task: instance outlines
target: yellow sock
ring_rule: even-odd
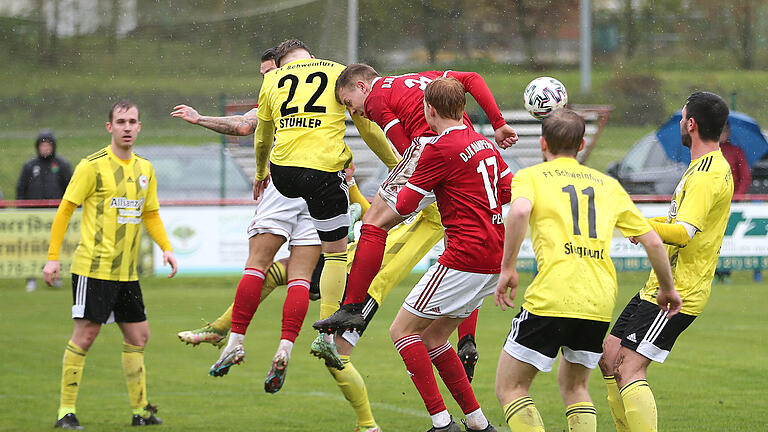
[[[613,419],[615,423],[617,432],[630,432],[625,413],[625,410],[622,398],[614,376],[604,376],[604,380],[607,388],[607,398]]]
[[[364,215],[370,207],[371,205],[365,197],[361,193],[356,183],[349,186],[349,198],[351,203],[357,203],[361,205],[362,211],[362,215]]]
[[[632,432],[657,432],[657,410],[653,394],[646,380],[636,380],[623,387],[620,392],[624,404],[626,417],[629,428]]]
[[[346,355],[339,355],[345,367],[342,371],[332,367],[327,368],[336,381],[340,389],[354,410],[357,416],[357,425],[362,428],[371,428],[376,426],[371,410],[365,384],[363,379],[350,360],[350,356]]]
[[[530,396],[524,396],[513,401],[503,407],[506,421],[512,431],[517,432],[544,432],[545,430],[542,418]]]
[[[147,404],[146,385],[146,370],[144,364],[144,347],[129,344],[124,342],[123,344],[122,363],[127,387],[129,395],[130,404],[134,414],[142,415]]]
[[[569,428],[569,432],[596,432],[597,427],[596,422],[596,411],[592,402],[578,402],[566,407],[566,415]]]
[[[217,330],[221,332],[224,331],[228,331],[231,327],[231,322],[232,314],[234,303],[232,303],[225,312],[212,323],[212,326]]]
[[[61,384],[60,403],[57,420],[70,413],[75,413],[75,406],[78,393],[87,352],[75,344],[70,339],[65,350],[62,362],[62,375]]]
[[[320,281],[321,302],[320,309],[320,319],[325,319],[334,313],[338,308],[344,292],[346,284],[346,260],[347,262],[346,251],[338,253],[324,253],[324,266],[321,274]]]
[[[280,286],[287,285],[287,279],[285,266],[280,262],[276,260],[269,268],[266,273],[262,288],[261,301],[263,301],[276,287]]]

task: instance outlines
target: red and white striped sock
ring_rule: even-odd
[[[408,373],[421,396],[430,415],[434,415],[447,409],[440,394],[426,347],[423,343],[420,335],[413,334],[401,338],[394,342],[395,346],[402,358],[406,366]]]
[[[443,381],[462,410],[466,414],[470,413],[480,408],[479,404],[475,396],[462,364],[456,352],[453,348],[450,343],[446,342],[445,344],[428,351],[429,358],[437,369]]]
[[[260,270],[253,268],[246,268],[240,281],[237,288],[234,305],[232,313],[232,320],[231,331],[240,334],[245,335],[247,328],[251,321],[253,316],[259,305],[265,273]]]
[[[287,340],[291,342],[295,342],[307,313],[309,302],[309,292],[310,282],[305,279],[293,279],[288,281],[287,287],[287,295],[283,306],[281,339]]]

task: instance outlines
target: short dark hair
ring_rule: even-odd
[[[275,59],[277,67],[280,67],[282,59],[291,52],[298,49],[302,49],[306,51],[311,54],[309,47],[303,42],[297,39],[289,39],[284,41],[275,47],[276,55]]]
[[[461,120],[463,116],[466,102],[465,90],[461,82],[451,76],[447,78],[436,78],[425,87],[424,94],[424,100],[435,109],[440,117],[455,120]]]
[[[709,92],[694,92],[688,98],[685,105],[686,111],[686,120],[693,118],[696,122],[701,139],[709,141],[719,141],[724,126],[728,119],[729,113],[728,107],[724,100],[716,94]]]
[[[350,88],[358,80],[370,81],[380,76],[373,67],[366,64],[351,64],[344,69],[336,80],[335,93],[337,101],[343,104],[339,96],[339,90],[342,88]]]
[[[571,155],[575,156],[578,152],[584,137],[585,129],[585,120],[581,115],[572,110],[564,108],[559,108],[554,111],[545,118],[542,122],[542,135],[546,141],[549,152],[555,155]]]
[[[127,100],[120,100],[114,104],[111,108],[109,112],[109,122],[111,123],[113,120],[113,115],[116,110],[125,111],[129,110],[131,108],[136,108],[138,112],[138,107],[133,103]]]
[[[276,60],[276,47],[271,47],[273,48],[270,48],[265,51],[264,52],[261,57],[261,62],[263,62],[271,60]]]

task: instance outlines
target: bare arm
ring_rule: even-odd
[[[506,307],[514,307],[513,302],[518,284],[518,275],[516,269],[516,262],[519,251],[525,236],[533,204],[526,198],[519,198],[514,200],[510,208],[505,225],[505,235],[504,248],[499,279],[494,297],[495,304],[501,306],[502,310],[506,310]],[[508,288],[511,291],[507,294]]]
[[[681,307],[681,300],[679,295],[674,288],[674,283],[668,256],[662,242],[661,238],[652,230],[635,238],[638,242],[642,244],[646,251],[650,262],[659,282],[659,292],[657,295],[657,303],[661,309],[669,312],[668,318],[680,311]]]
[[[184,105],[177,105],[170,116],[181,118],[190,123],[199,125],[219,133],[237,136],[245,136],[254,133],[258,124],[257,109],[255,108],[242,115],[226,116],[221,117],[205,116],[201,116],[194,108]]]

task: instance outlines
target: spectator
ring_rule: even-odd
[[[61,199],[72,175],[72,168],[68,161],[56,155],[56,139],[51,129],[42,129],[35,142],[37,156],[27,161],[23,167],[18,180],[16,199],[21,200],[46,199]],[[36,278],[28,278],[26,287],[27,291],[35,291],[37,284]]]
[[[743,151],[741,148],[731,143],[730,138],[730,125],[727,121],[720,137],[720,148],[723,155],[730,165],[733,177],[734,185],[734,195],[746,194],[752,179],[750,168]]]

